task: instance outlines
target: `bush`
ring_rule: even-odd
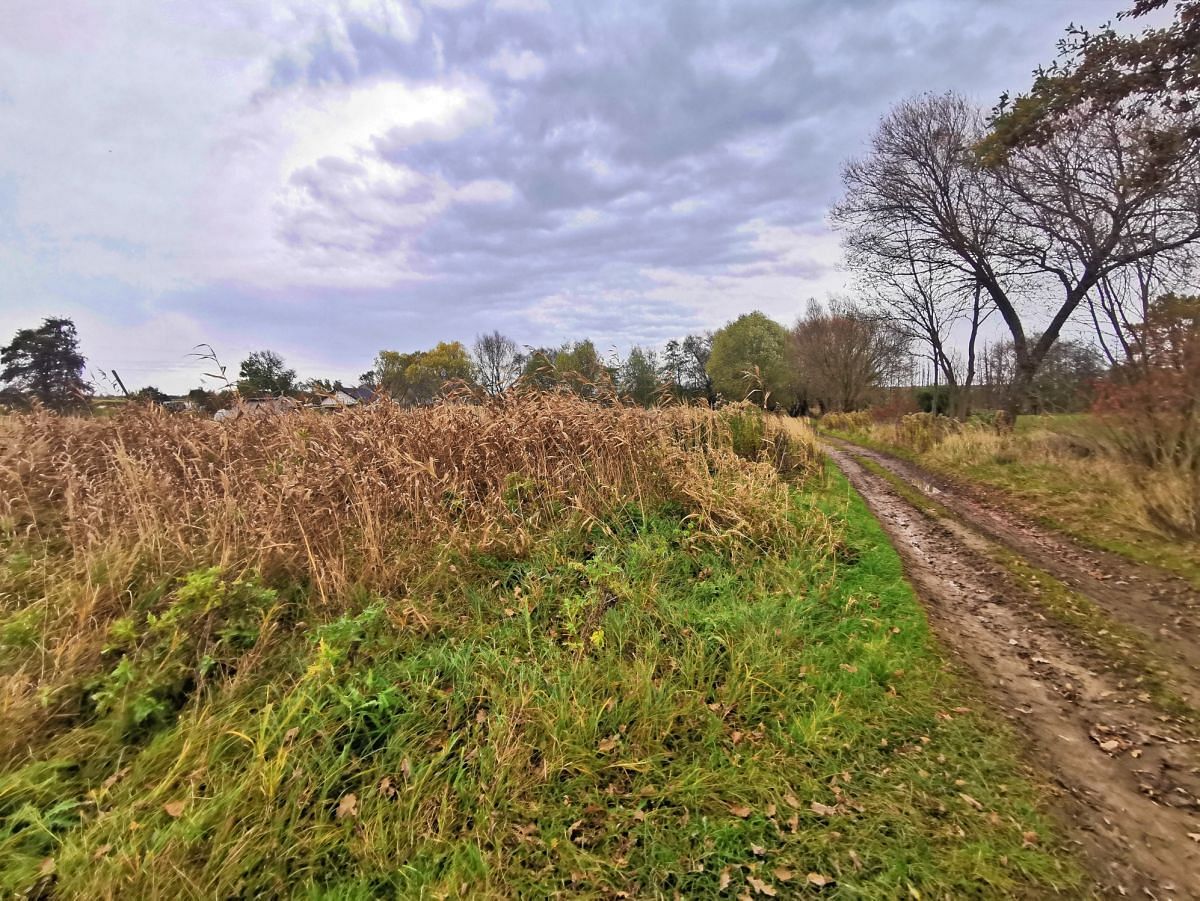
[[[841,413],[837,412],[825,414],[819,421],[823,429],[855,435],[869,435],[874,420],[870,413],[863,411],[847,413]]]

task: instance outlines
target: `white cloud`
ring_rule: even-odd
[[[545,63],[543,59],[528,49],[517,52],[510,47],[506,46],[492,57],[488,63],[489,69],[502,73],[514,81],[520,81],[541,76],[545,70]]]
[[[493,8],[506,11],[528,13],[548,13],[552,10],[548,0],[493,0]]]

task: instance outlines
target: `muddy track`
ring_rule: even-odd
[[[1050,614],[1029,586],[998,561],[998,555],[1016,555],[1027,565],[1070,586],[1126,628],[1143,636],[1160,674],[1175,694],[1195,706],[1200,694],[1200,643],[1195,642],[1197,598],[1187,589],[1132,566],[1103,559],[898,460],[848,444],[830,441],[826,448],[888,532],[941,640],[974,672],[989,700],[1027,740],[1027,760],[1056,791],[1058,811],[1071,840],[1080,845],[1101,896],[1200,900],[1200,751],[1194,717],[1166,708],[1132,674],[1105,657],[1093,642]],[[887,469],[891,479],[869,468],[871,464]],[[930,496],[937,506],[920,502]]]

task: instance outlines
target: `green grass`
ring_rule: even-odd
[[[1115,554],[1137,563],[1151,566],[1176,574],[1200,589],[1200,548],[1195,543],[1171,539],[1140,527],[1122,506],[1120,499],[1123,493],[1111,481],[1086,476],[1059,464],[984,460],[973,464],[954,468],[934,466],[949,474],[980,483],[1003,492],[1017,508],[1026,512],[1042,525],[1070,536],[1088,546]]]
[[[717,896],[727,882],[730,898],[762,884],[785,896],[807,891],[844,898],[1078,896],[1082,876],[1038,809],[1039,797],[1018,760],[1011,738],[948,670],[883,531],[841,477],[830,472],[823,487],[794,497],[796,523],[812,521],[815,507],[843,532],[836,555],[778,555],[744,546],[737,555],[694,544],[687,521],[669,507],[629,515],[582,534],[563,532],[524,559],[459,558],[435,596],[398,598],[361,597],[351,615],[320,625],[297,622],[306,609],[300,589],[229,582],[210,569],[163,588],[145,606],[172,604],[142,632],[118,627],[100,681],[80,688],[94,699],[47,744],[0,772],[0,887],[6,893],[52,891],[62,897],[382,897]],[[294,625],[274,664],[240,681],[231,661],[265,623]],[[189,694],[178,681],[190,662],[188,635],[201,624],[220,639],[207,642],[208,687]],[[809,872],[832,880],[823,890],[806,883]]]

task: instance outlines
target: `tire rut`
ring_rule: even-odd
[[[973,671],[992,702],[1028,740],[1028,761],[1054,785],[1059,813],[1072,840],[1081,846],[1101,896],[1200,900],[1200,776],[1193,723],[1157,708],[1139,686],[1103,661],[1069,629],[1047,617],[1022,586],[994,562],[990,553],[997,544],[1026,558],[1026,541],[998,541],[996,525],[982,517],[930,516],[905,498],[884,478],[856,461],[857,453],[883,464],[892,458],[839,443],[825,448],[882,524],[905,563],[906,574],[926,606],[934,631]],[[942,487],[936,500],[953,512],[948,490]],[[913,473],[887,469],[909,482]]]

